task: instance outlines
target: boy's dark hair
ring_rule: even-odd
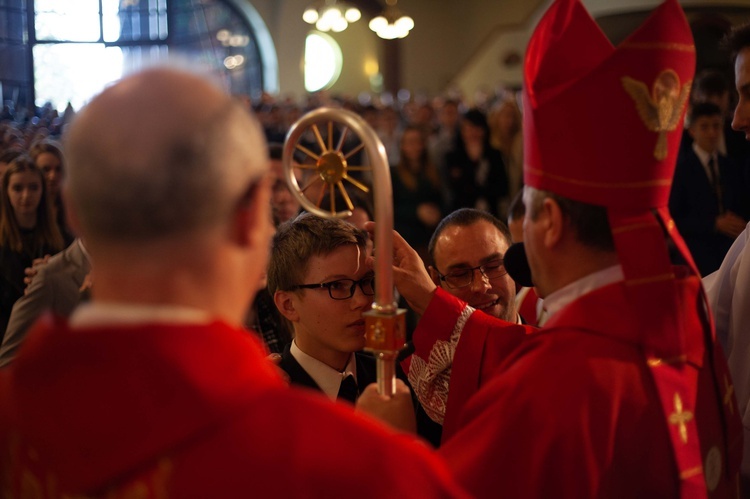
[[[695,122],[696,120],[702,117],[707,116],[711,117],[714,116],[721,116],[721,111],[719,107],[715,104],[707,102],[701,102],[693,105],[689,113],[689,117],[688,121],[691,127]]]
[[[306,274],[310,258],[314,256],[324,256],[345,245],[356,245],[364,251],[367,245],[368,237],[367,233],[342,220],[322,218],[310,213],[305,212],[279,226],[272,242],[271,258],[268,266],[267,287],[271,296],[278,290],[289,290],[300,283]]]

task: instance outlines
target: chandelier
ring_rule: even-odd
[[[373,31],[380,37],[384,39],[389,39],[402,38],[406,37],[414,26],[414,22],[412,18],[402,13],[396,6],[397,0],[386,0],[386,6],[383,12],[378,16],[372,19],[369,24],[369,28]]]
[[[335,0],[324,0],[315,2],[306,8],[302,16],[303,20],[309,24],[315,25],[316,30],[326,32],[330,31],[337,32],[342,32],[348,27],[349,23],[353,23],[361,18],[361,12],[355,7],[344,2],[338,2]]]

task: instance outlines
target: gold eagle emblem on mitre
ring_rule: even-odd
[[[657,77],[650,94],[645,83],[626,76],[622,78],[623,87],[634,101],[639,115],[647,129],[659,134],[654,152],[655,158],[660,161],[667,157],[667,147],[666,134],[676,129],[689,96],[692,80],[690,80],[681,87],[679,77],[674,70],[668,69],[661,72]]]

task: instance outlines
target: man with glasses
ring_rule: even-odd
[[[677,1],[666,0],[621,44],[614,48],[579,0],[554,1],[537,26],[526,51],[524,98],[524,202],[527,212],[523,227],[525,250],[534,284],[550,315],[543,328],[525,336],[521,345],[485,375],[482,364],[465,363],[462,352],[476,348],[476,336],[499,337],[513,326],[449,301],[429,279],[405,280],[406,268],[419,269],[418,259],[394,238],[399,291],[436,327],[450,328],[449,337],[460,335],[450,387],[450,404],[455,403],[455,383],[459,368],[475,375],[480,387],[458,416],[458,427],[439,449],[461,484],[477,497],[572,498],[617,497],[738,497],[739,464],[742,451],[742,427],[726,363],[712,332],[711,321],[695,267],[673,266],[669,249],[675,247],[690,262],[690,257],[666,207],[681,135],[681,126],[695,65],[695,52],[690,27]],[[423,288],[425,300],[411,293],[416,286]],[[573,117],[576,126],[559,126]]]
[[[279,365],[289,376],[291,383],[321,391],[330,399],[354,403],[364,388],[377,379],[373,357],[360,353],[365,343],[363,312],[370,309],[374,294],[374,272],[365,265],[367,255],[367,233],[342,220],[322,218],[305,213],[279,227],[274,239],[268,274],[268,288],[280,313],[293,324],[294,340],[285,348]]]
[[[477,366],[494,366],[497,362],[488,362],[485,356],[499,356],[498,362],[520,342],[525,332],[523,327],[511,327],[501,334],[491,338],[481,334],[473,334],[471,340],[474,349],[462,348],[462,352],[456,357],[456,348],[461,338],[460,329],[456,331],[435,327],[435,323],[450,319],[445,313],[453,309],[445,303],[468,305],[467,310],[478,310],[514,325],[522,323],[515,302],[516,284],[506,271],[503,258],[511,242],[509,230],[503,222],[489,213],[471,208],[462,208],[446,216],[437,227],[427,247],[434,265],[429,267],[430,278],[445,299],[430,310],[416,328],[412,340],[416,352],[404,364],[411,384],[429,417],[434,421],[444,425],[442,439],[446,440],[452,433],[454,420],[467,398],[478,388],[481,369],[473,370]],[[449,399],[448,392],[455,394]]]

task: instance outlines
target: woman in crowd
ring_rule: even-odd
[[[523,180],[523,149],[522,126],[522,116],[519,108],[514,98],[510,97],[502,100],[495,104],[489,114],[490,138],[490,145],[502,153],[508,177],[509,188],[508,199],[513,199],[517,192],[521,189]]]
[[[35,143],[31,148],[29,154],[35,164],[43,172],[47,190],[47,194],[52,210],[54,218],[64,238],[66,245],[70,244],[74,238],[72,234],[68,229],[61,197],[61,186],[64,175],[64,156],[61,146],[57,143],[49,139],[45,139]]]
[[[410,125],[403,132],[400,143],[400,157],[392,175],[395,229],[419,252],[425,262],[429,263],[427,248],[432,232],[441,219],[443,213],[441,186],[438,171],[429,158],[423,129]]]
[[[460,132],[454,149],[447,154],[445,162],[452,202],[451,211],[464,207],[468,207],[487,211],[504,220],[500,202],[508,194],[508,181],[502,154],[490,145],[489,128],[486,117],[481,111],[472,108],[461,118]]]
[[[53,216],[47,195],[46,185],[42,172],[28,155],[21,155],[12,161],[2,178],[0,225],[0,338],[4,334],[13,303],[24,294],[24,268],[32,266],[33,260],[56,253],[63,249],[64,242]]]

